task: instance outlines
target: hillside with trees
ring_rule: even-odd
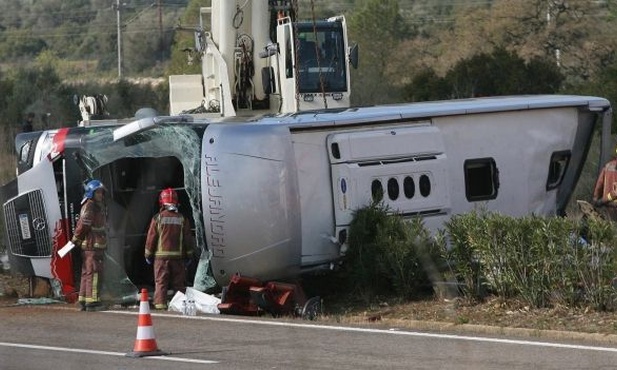
[[[545,63],[551,77],[560,72],[558,88],[574,92],[604,77],[603,73],[615,64],[617,40],[611,31],[615,22],[615,1],[571,0],[488,0],[469,2],[450,0],[419,0],[411,1],[389,0],[297,0],[301,19],[318,19],[343,13],[349,21],[351,40],[359,44],[361,66],[354,75],[354,93],[355,103],[359,105],[430,98],[436,94],[411,93],[433,73],[437,79],[431,83],[442,84],[453,91],[437,94],[441,98],[464,97],[477,91],[473,86],[461,86],[460,74],[465,68],[456,64],[482,63],[475,56],[491,56],[496,50],[503,52],[494,58],[513,57],[511,61],[501,60],[505,67],[511,67],[522,61],[536,68]],[[121,35],[121,73],[128,78],[145,77],[163,78],[169,74],[195,70],[195,65],[187,66],[184,49],[192,46],[193,34],[177,27],[192,28],[197,27],[198,7],[210,5],[208,0],[137,0],[103,3],[90,0],[40,0],[18,1],[0,0],[0,70],[6,80],[12,71],[52,62],[55,71],[63,81],[91,81],[97,78],[113,78],[118,76],[118,28]],[[500,94],[505,88],[494,90],[480,89],[477,95]],[[552,87],[546,92],[554,92],[555,83],[545,81]],[[520,87],[511,91],[518,94]],[[465,73],[475,73],[467,68]],[[525,74],[517,69],[516,74]]]
[[[598,95],[617,102],[617,38],[614,32],[617,0],[487,0],[468,2],[456,0],[298,0],[298,14],[301,19],[320,19],[338,14],[346,15],[351,43],[359,44],[360,66],[352,72],[352,104],[359,105],[511,94],[566,93]],[[80,117],[72,99],[75,95],[105,93],[109,98],[110,112],[117,117],[130,116],[139,108],[149,106],[164,114],[168,111],[167,75],[198,72],[198,63],[188,64],[185,49],[193,47],[193,29],[198,25],[199,7],[211,5],[209,0],[140,0],[101,2],[90,0],[34,0],[18,1],[0,0],[0,112],[3,156],[11,153],[13,137],[27,112],[35,113],[35,129],[73,125]],[[121,58],[118,58],[118,28],[121,35]]]
[[[140,73],[152,69],[169,58],[175,24],[180,14],[186,7],[188,0],[142,1],[121,1],[119,8],[114,1],[104,2],[89,0],[70,0],[19,1],[1,0],[0,5],[3,11],[0,15],[0,53],[3,65],[13,65],[17,63],[28,63],[46,50],[73,67],[72,73],[87,75],[88,73],[115,72],[117,67],[118,23],[118,12],[121,16],[120,23],[125,67],[128,73]]]
[[[370,65],[371,73],[378,73],[381,80],[392,81],[391,85],[402,89],[394,93],[395,98],[456,98],[484,95],[497,95],[512,93],[564,92],[591,93],[605,83],[607,69],[616,64],[615,55],[617,40],[611,30],[615,22],[615,2],[523,0],[515,1],[496,0],[479,2],[444,1],[427,4],[417,9],[432,9],[434,17],[404,16],[399,1],[368,2],[366,6],[357,9],[351,18],[352,34],[361,45],[360,52],[362,66]],[[532,69],[546,69],[547,75],[558,78],[553,81],[542,81],[549,89],[525,91],[523,82],[513,89],[504,86],[517,81],[511,74],[524,74],[522,62]],[[427,81],[434,84],[447,83],[442,93],[416,96],[408,90],[420,91]],[[380,35],[391,42],[396,39],[395,46],[363,39],[369,35]],[[386,23],[391,26],[401,21],[407,28],[404,38],[400,29],[388,29],[379,26]],[[362,104],[371,95],[357,97]],[[500,75],[491,74],[491,69],[501,69]],[[481,88],[476,94],[477,87],[493,85],[494,89]],[[391,22],[376,22],[377,19],[391,19]],[[536,84],[537,79],[531,74],[530,80]],[[462,72],[467,78],[461,79]],[[370,76],[361,76],[371,80]],[[460,86],[464,82],[469,86]]]

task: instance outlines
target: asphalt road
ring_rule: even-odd
[[[201,315],[194,317],[185,317],[172,313],[151,313],[156,342],[160,350],[170,353],[165,356],[133,358],[125,356],[132,351],[136,340],[138,320],[137,310],[94,312],[79,312],[66,305],[0,307],[0,368],[4,370],[51,369],[322,369],[538,369],[614,369],[617,363],[617,346],[605,345],[595,346],[583,341],[553,342],[498,336],[463,335],[370,326],[334,326],[300,320],[280,320],[217,315]]]

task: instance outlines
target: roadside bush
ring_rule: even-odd
[[[433,236],[424,226],[421,218],[405,219],[379,204],[373,204],[357,211],[350,227],[349,250],[344,258],[342,273],[349,290],[367,302],[374,298],[395,295],[404,300],[423,293],[431,284],[437,290],[437,285],[457,286],[461,295],[470,300],[481,300],[489,295],[505,300],[516,299],[533,308],[553,307],[557,305],[587,307],[599,310],[617,310],[617,291],[614,286],[614,279],[617,274],[617,253],[613,247],[617,242],[617,231],[615,223],[601,219],[580,219],[561,217],[544,217],[530,216],[515,218],[482,210],[454,216]]]
[[[345,255],[342,273],[347,285],[351,291],[360,295],[367,300],[383,289],[389,289],[386,278],[379,273],[378,260],[382,252],[380,243],[377,238],[378,230],[383,229],[388,221],[386,210],[383,206],[374,203],[355,212],[354,218],[350,226],[349,241],[349,249]]]
[[[367,301],[376,296],[397,295],[403,298],[408,298],[418,293],[424,288],[430,285],[429,273],[436,270],[434,266],[423,266],[439,258],[438,254],[441,249],[437,247],[436,243],[424,226],[420,217],[406,220],[395,214],[391,214],[387,208],[380,204],[375,203],[357,211],[350,226],[349,250],[345,255],[342,273],[347,285],[351,291]]]
[[[486,283],[481,279],[479,267],[479,258],[475,246],[480,245],[486,245],[490,244],[484,217],[475,212],[464,215],[454,215],[446,225],[446,234],[451,247],[445,246],[444,251],[445,258],[449,265],[455,280],[460,283],[459,288],[464,296],[476,299],[485,295],[483,285]]]
[[[578,279],[580,287],[585,293],[585,301],[596,309],[614,311],[617,307],[617,289],[615,278],[617,275],[617,251],[614,249],[617,244],[617,232],[615,223],[599,219],[590,218],[585,222],[585,230],[589,244],[584,248],[579,249],[580,252],[576,261]]]
[[[613,246],[617,240],[614,223],[602,220],[577,220],[559,217],[544,218],[533,216],[515,218],[487,212],[472,212],[468,214],[454,216],[445,226],[450,243],[444,252],[458,280],[463,286],[463,295],[477,300],[491,293],[503,299],[518,298],[533,307],[549,307],[556,304],[589,306],[601,310],[614,309],[615,290],[611,283],[617,267]]]

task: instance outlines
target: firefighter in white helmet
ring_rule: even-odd
[[[185,282],[186,274],[185,267],[191,262],[195,244],[189,220],[177,210],[179,206],[178,196],[175,190],[168,188],[161,191],[159,198],[160,211],[151,220],[147,235],[144,256],[148,264],[153,264],[155,281],[154,305],[157,310],[167,309],[167,292],[168,288],[185,293]]]

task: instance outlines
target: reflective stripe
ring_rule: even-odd
[[[141,326],[137,328],[137,332],[136,339],[140,340],[149,339],[153,339],[155,336],[154,331],[152,326]]]
[[[157,216],[157,225],[158,237],[157,248],[155,254],[156,257],[177,257],[181,258],[183,255],[182,251],[183,247],[183,231],[184,217],[179,215],[180,216],[172,216],[174,217],[167,216],[161,217],[159,212]],[[169,225],[176,225],[180,226],[179,239],[179,243],[178,245],[180,250],[176,251],[167,251],[163,250],[162,229],[162,224]]]
[[[98,243],[94,243],[93,247],[91,248],[86,247],[82,241],[82,249],[87,251],[88,250],[92,251],[93,250],[97,249],[99,250],[103,250],[107,248],[107,245],[105,244]]]
[[[183,256],[183,253],[180,251],[162,251],[160,250],[156,252],[156,257],[179,257],[179,258]]]
[[[99,285],[99,274],[95,272],[93,275],[92,280],[92,299],[94,302],[98,302],[99,300],[98,283]]]
[[[169,217],[165,216],[167,217],[161,217],[160,216],[159,221],[161,224],[172,225],[182,225],[183,223],[183,219],[179,217]]]

